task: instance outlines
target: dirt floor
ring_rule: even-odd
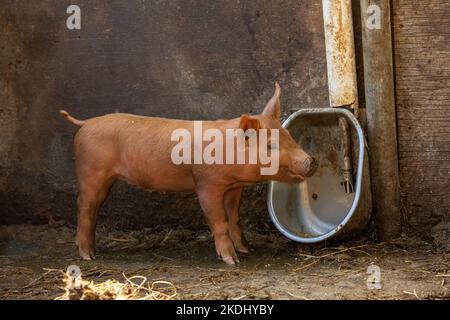
[[[228,267],[217,259],[210,234],[206,231],[198,232],[179,230],[106,231],[105,227],[98,229],[97,243],[98,251],[96,261],[80,261],[76,254],[74,242],[74,228],[64,226],[47,226],[16,225],[12,226],[0,226],[0,299],[53,299],[63,294],[63,270],[74,263],[81,268],[83,279],[99,283],[112,279],[121,281],[134,275],[144,276],[150,281],[163,280],[172,283],[176,289],[175,299],[450,299],[450,253],[446,250],[440,250],[430,243],[404,238],[388,243],[376,243],[365,240],[347,242],[332,246],[328,244],[313,247],[293,243],[275,231],[254,232],[246,233],[255,251],[247,255],[240,255],[241,264],[235,267]],[[382,288],[369,290],[367,284],[367,269],[372,263],[379,267]]]

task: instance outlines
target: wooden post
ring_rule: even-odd
[[[363,51],[365,92],[369,149],[373,203],[374,210],[373,214],[380,236],[385,240],[398,236],[401,231],[401,213],[399,209],[399,181],[395,103],[390,11],[390,0],[361,0],[362,37]]]

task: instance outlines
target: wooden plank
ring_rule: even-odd
[[[446,0],[413,1],[407,0],[393,0],[393,8],[396,84],[400,174],[402,193],[402,202],[405,208],[406,216],[413,227],[422,226],[431,226],[441,220],[448,220],[450,216],[450,70],[450,2]]]

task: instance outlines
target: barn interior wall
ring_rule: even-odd
[[[68,1],[47,0],[33,1],[3,0],[0,9],[0,102],[0,223],[46,222],[50,220],[74,221],[77,187],[74,172],[72,140],[76,130],[58,115],[57,110],[63,107],[79,118],[86,118],[117,111],[153,116],[190,119],[234,118],[244,113],[258,113],[272,93],[274,80],[280,81],[283,88],[282,103],[285,111],[302,107],[320,107],[328,105],[327,84],[321,1],[273,1],[267,0],[245,1],[135,1],[77,0],[82,12],[82,30],[68,30],[66,25]],[[442,221],[448,221],[450,208],[450,112],[450,3],[445,0],[416,1],[394,0],[392,4],[399,155],[402,208],[411,227],[428,228]],[[102,220],[109,224],[134,227],[181,224],[197,227],[204,224],[195,196],[191,194],[160,194],[146,192],[120,183],[115,185],[102,211]],[[251,225],[258,228],[268,223],[264,189],[258,186],[248,190],[243,203],[242,217]],[[361,59],[359,31],[360,25],[356,20],[357,60]],[[362,70],[358,62],[358,78],[361,83]]]
[[[141,1],[79,0],[75,2],[81,9],[81,30],[68,30],[66,26],[67,8],[73,2],[56,0],[24,1],[4,0],[0,8],[0,57],[0,130],[2,142],[0,148],[0,223],[44,222],[51,220],[75,221],[77,184],[75,179],[72,143],[76,128],[66,122],[57,112],[62,107],[81,119],[114,112],[128,112],[142,115],[189,119],[235,118],[244,113],[259,113],[273,92],[273,81],[278,80],[283,87],[282,102],[285,111],[302,107],[326,106],[328,101],[321,3],[316,1],[274,1],[268,0],[246,1]],[[101,221],[118,226],[141,227],[181,224],[200,228],[204,222],[195,196],[190,194],[166,194],[150,193],[120,183],[115,185],[101,212]],[[248,190],[243,203],[242,218],[251,226],[259,228],[269,222],[263,189],[259,186]]]

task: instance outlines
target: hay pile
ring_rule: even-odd
[[[65,271],[63,280],[66,286],[61,288],[65,291],[62,295],[55,298],[55,300],[170,300],[175,298],[177,294],[177,290],[172,283],[165,281],[155,281],[150,283],[146,277],[137,275],[129,278],[122,274],[126,281],[122,282],[115,280],[109,280],[102,282],[96,283],[82,279],[81,273],[75,277]]]

